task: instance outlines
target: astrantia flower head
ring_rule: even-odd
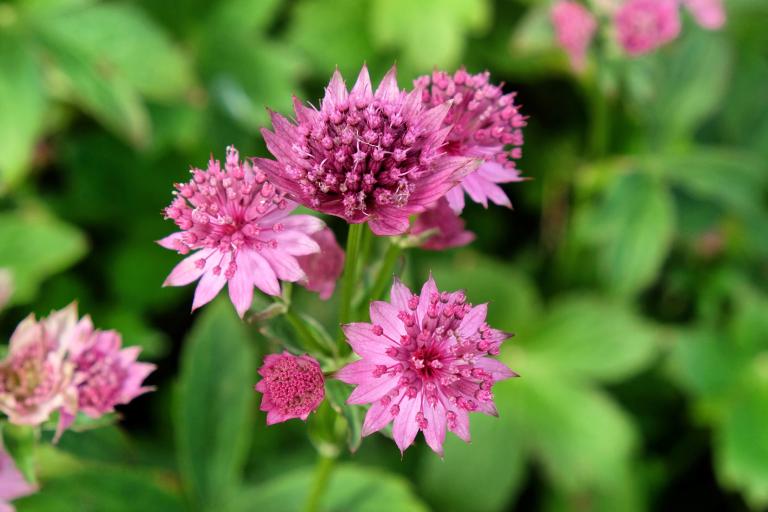
[[[493,383],[516,375],[508,367],[489,356],[499,354],[500,343],[510,336],[485,324],[486,304],[474,307],[467,303],[463,292],[439,292],[431,277],[417,296],[397,280],[392,287],[391,302],[373,302],[370,307],[371,323],[354,323],[343,326],[347,341],[362,359],[343,368],[335,375],[340,381],[357,385],[347,401],[352,404],[372,403],[363,424],[363,436],[380,430],[394,420],[393,436],[401,452],[410,447],[420,429],[424,434],[427,444],[440,455],[447,429],[466,441],[470,440],[468,413],[475,412],[496,415],[492,392]]]
[[[324,223],[315,217],[307,215],[288,215],[296,206],[269,182],[264,173],[249,163],[240,161],[237,150],[229,146],[224,167],[217,160],[211,159],[206,170],[192,169],[192,178],[189,182],[176,185],[176,197],[165,211],[166,218],[172,219],[181,230],[157,242],[163,247],[175,250],[182,254],[192,253],[176,266],[166,280],[164,285],[183,286],[200,279],[194,296],[193,310],[210,302],[227,283],[230,297],[241,318],[252,302],[254,285],[268,295],[278,296],[282,292],[278,279],[294,282],[306,278],[295,257],[320,251],[319,245],[309,236],[324,227]]]
[[[0,363],[0,410],[8,416],[10,422],[17,424],[38,425],[48,420],[52,413],[64,406],[72,406],[77,399],[72,387],[73,365],[66,358],[67,349],[76,338],[87,335],[93,328],[88,317],[78,321],[76,305],[72,304],[66,308],[38,321],[31,315],[21,322],[11,336],[8,356]]]
[[[681,25],[678,0],[627,0],[618,10],[613,18],[619,42],[625,51],[631,55],[640,55],[650,52],[675,39],[680,33]]]
[[[520,114],[519,107],[514,103],[515,93],[504,94],[501,87],[489,83],[489,72],[471,75],[461,68],[452,76],[441,71],[417,79],[414,84],[423,91],[422,98],[425,105],[433,107],[450,105],[450,110],[444,121],[444,126],[450,128],[445,149],[451,155],[479,158],[484,162],[478,169],[465,177],[461,182],[461,186],[453,189],[445,195],[454,211],[460,212],[464,206],[464,191],[475,201],[487,207],[489,200],[498,205],[511,206],[509,199],[498,184],[523,180],[514,162],[522,156],[523,135],[522,129],[526,124],[526,118]]]
[[[74,365],[73,383],[77,390],[77,409],[62,411],[62,423],[58,429],[63,430],[73,421],[78,410],[90,417],[96,418],[113,411],[116,405],[128,403],[136,397],[153,389],[142,385],[143,381],[155,368],[153,364],[137,362],[140,347],[121,348],[122,343],[120,334],[114,331],[105,331],[95,330],[87,336],[80,337],[72,342],[69,348],[69,359]]]
[[[298,260],[307,277],[301,284],[311,291],[317,292],[322,300],[327,300],[332,296],[336,284],[343,270],[345,257],[344,251],[339,245],[333,232],[328,227],[311,235],[313,239],[317,242],[320,248],[319,252],[304,256],[300,256]]]
[[[17,467],[12,457],[0,446],[0,512],[12,512],[16,509],[9,503],[16,499],[33,493],[37,491],[37,487],[27,482]]]
[[[434,233],[421,244],[422,248],[430,250],[441,250],[464,246],[472,242],[475,238],[475,234],[465,229],[465,223],[450,207],[446,199],[442,197],[437,203],[417,217],[411,229],[412,235],[418,235],[433,229]]]
[[[716,30],[722,28],[726,20],[726,15],[724,5],[722,0],[683,0],[683,4],[691,13],[698,24],[704,28],[711,30]]]
[[[273,131],[262,130],[268,148],[277,161],[256,159],[255,163],[265,171],[271,180],[302,204],[319,211],[341,217],[350,223],[368,222],[373,232],[379,235],[401,234],[407,230],[409,215],[421,211],[441,197],[468,173],[475,169],[479,162],[465,155],[451,156],[445,154],[443,145],[450,128],[443,124],[449,105],[427,108],[421,101],[421,91],[405,92],[398,89],[394,67],[390,70],[374,93],[367,69],[364,65],[352,90],[348,92],[341,74],[336,70],[329,84],[319,110],[295,102],[296,119],[295,123],[276,113],[272,113]]]
[[[551,11],[551,17],[560,46],[567,52],[574,70],[579,71],[584,69],[587,51],[597,30],[597,22],[594,15],[581,3],[571,0],[560,0],[553,7]]]
[[[267,412],[267,424],[270,425],[294,418],[306,420],[310,413],[317,409],[325,395],[323,374],[318,361],[308,355],[295,356],[287,352],[280,354],[271,354],[265,357],[263,366],[258,370],[263,379],[256,384],[255,389],[263,394],[260,409]]]

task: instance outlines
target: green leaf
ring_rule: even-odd
[[[448,68],[453,67],[458,63],[464,50],[465,37],[469,33],[477,33],[485,30],[490,20],[490,7],[486,0],[422,0],[415,2],[408,0],[372,0],[372,9],[370,14],[369,25],[375,44],[381,48],[397,48],[402,50],[403,60],[421,72],[428,72],[434,67]]]
[[[86,252],[87,244],[83,234],[73,227],[37,213],[33,214],[8,213],[0,215],[0,267],[9,268],[13,276],[15,291],[10,301],[17,303],[27,302],[33,298],[41,282],[50,276],[62,271],[81,258]]]
[[[407,481],[402,478],[380,470],[351,464],[347,464],[338,467],[332,474],[328,488],[322,500],[320,511],[325,512],[340,512],[344,511],[367,512],[396,511],[401,512],[426,512],[427,508],[416,498]],[[256,510],[291,512],[303,510],[313,474],[312,468],[306,468],[277,478],[257,486],[244,490],[238,497],[232,510],[236,512],[248,512]]]
[[[599,256],[599,265],[604,274],[604,279],[611,290],[620,295],[633,295],[643,290],[655,280],[670,249],[674,233],[675,223],[674,203],[668,191],[662,184],[643,174],[635,173],[621,176],[611,189],[601,207],[597,210],[593,225],[594,237],[602,241],[603,248]]]
[[[552,308],[529,337],[523,342],[528,353],[541,360],[564,374],[603,381],[614,382],[622,380],[641,370],[657,352],[656,331],[641,318],[622,304],[585,296],[575,296],[559,300]]]
[[[179,466],[186,490],[198,508],[214,510],[226,501],[240,480],[248,449],[255,394],[253,388],[256,378],[254,369],[256,358],[243,323],[239,320],[230,304],[223,299],[208,305],[186,341],[182,357],[177,399],[175,405],[175,426]]]
[[[35,451],[38,435],[35,427],[23,425],[15,425],[8,422],[2,426],[2,432],[3,446],[14,460],[16,466],[28,482],[33,483],[37,482],[35,470]]]
[[[441,459],[431,453],[427,456],[419,473],[420,477],[419,487],[441,511],[457,511],[490,512],[504,510],[520,490],[525,478],[527,452],[518,427],[508,412],[501,409],[499,418],[479,414],[471,416],[471,444],[465,443],[449,432],[444,445],[445,458]],[[497,385],[495,394],[508,392],[510,386],[505,387],[502,392]]]
[[[334,379],[328,379],[325,385],[327,398],[334,410],[343,416],[347,424],[347,443],[351,452],[355,452],[359,447],[362,441],[362,425],[365,411],[363,407],[347,404],[346,400],[351,393],[353,387]]]
[[[36,139],[39,134],[46,105],[39,68],[32,53],[24,40],[9,33],[0,33],[0,113],[0,188],[0,194],[19,180],[29,166]]]
[[[77,53],[99,68],[104,74],[113,75],[124,81],[141,93],[151,98],[165,100],[178,97],[192,85],[192,73],[185,56],[145,14],[134,6],[127,4],[98,4],[79,9],[75,9],[38,20],[41,30],[45,31],[47,37],[55,39],[59,45],[64,46]]]

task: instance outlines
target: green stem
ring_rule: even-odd
[[[350,224],[346,246],[345,265],[342,280],[340,315],[340,321],[341,325],[349,323],[352,319],[352,304],[354,292],[356,287],[362,237],[366,226],[362,222],[361,224]]]
[[[380,300],[389,285],[391,285],[395,266],[402,251],[402,247],[398,244],[390,241],[379,269],[375,280],[369,294],[370,301]]]
[[[307,352],[326,352],[326,349],[317,342],[313,334],[306,325],[304,321],[295,313],[289,309],[284,313],[285,319],[289,322]]]
[[[314,477],[312,485],[305,509],[306,512],[316,512],[320,510],[320,504],[328,484],[336,459],[322,455],[319,455],[315,470]]]
[[[591,156],[595,158],[603,158],[607,152],[609,136],[609,113],[607,99],[599,83],[590,90],[591,116],[591,122],[590,139],[589,144]]]

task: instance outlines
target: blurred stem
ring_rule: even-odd
[[[395,266],[402,251],[402,247],[391,240],[388,246],[373,285],[369,294],[370,301],[380,300],[387,287],[391,283]],[[363,303],[362,307],[366,306]]]
[[[315,469],[314,476],[312,485],[305,509],[306,512],[316,512],[320,510],[320,504],[328,484],[335,462],[334,458],[319,454]]]
[[[358,275],[358,269],[361,252],[361,243],[366,226],[363,222],[359,224],[350,224],[346,246],[345,265],[342,280],[341,300],[340,311],[340,321],[341,325],[349,323],[352,319],[352,302]],[[343,340],[343,332],[339,340],[341,344]]]
[[[322,353],[327,350],[318,343],[310,329],[306,325],[303,319],[295,313],[289,309],[284,314],[286,319],[291,325],[304,348],[310,353]]]
[[[609,133],[608,105],[606,96],[602,90],[599,77],[591,88],[590,92],[591,124],[590,138],[589,143],[590,155],[595,158],[603,158],[607,152]]]

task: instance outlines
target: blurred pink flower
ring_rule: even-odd
[[[122,342],[120,334],[114,331],[105,331],[95,330],[88,335],[79,337],[72,342],[69,348],[69,359],[74,365],[73,383],[77,390],[77,403],[75,408],[65,407],[62,411],[59,432],[69,427],[79,410],[91,418],[98,418],[105,414],[113,411],[116,405],[128,403],[136,397],[154,388],[142,386],[143,381],[156,368],[153,364],[136,361],[141,349],[135,346],[121,349]]]
[[[726,15],[723,0],[682,0],[683,4],[691,13],[698,24],[706,29],[715,30],[722,28],[726,21]]]
[[[319,362],[309,355],[296,356],[284,351],[282,354],[270,354],[265,357],[263,366],[258,370],[262,378],[255,386],[255,390],[263,394],[260,409],[267,412],[267,424],[270,425],[296,418],[306,420],[310,413],[317,409],[325,395],[323,374]]]
[[[634,56],[640,55],[650,52],[675,39],[679,35],[681,27],[678,0],[627,0],[615,14],[614,19],[618,39],[620,44],[627,53]]]
[[[526,124],[526,118],[519,113],[519,107],[514,102],[516,93],[504,94],[500,86],[489,84],[489,72],[471,75],[462,68],[452,76],[442,71],[435,71],[431,76],[425,75],[414,80],[417,90],[421,89],[424,103],[432,108],[449,105],[450,109],[442,124],[450,130],[445,148],[449,155],[483,159],[483,164],[461,181],[461,186],[455,187],[446,194],[449,204],[458,214],[465,205],[464,192],[474,201],[487,207],[489,200],[496,204],[510,207],[511,203],[498,183],[523,181],[514,161],[522,157],[523,134],[522,129]]]
[[[466,223],[450,207],[446,199],[442,197],[436,204],[424,212],[418,215],[411,229],[412,235],[417,235],[430,230],[436,230],[436,233],[429,237],[420,247],[431,250],[441,250],[469,245],[475,238],[475,234],[464,229]]]
[[[9,353],[0,364],[0,410],[8,416],[10,422],[17,424],[38,425],[48,420],[52,413],[64,406],[72,407],[78,398],[72,386],[73,366],[66,358],[68,347],[76,338],[90,332],[92,326],[88,317],[78,321],[76,304],[72,304],[60,311],[54,311],[46,318],[36,321],[33,314],[29,316],[19,324],[10,339]]]
[[[398,88],[394,66],[386,75],[374,94],[367,69],[364,65],[352,90],[348,92],[341,74],[336,70],[329,84],[319,110],[305,106],[295,99],[296,124],[277,113],[272,113],[273,131],[262,130],[269,150],[278,161],[259,159],[253,160],[275,184],[287,191],[290,196],[310,208],[344,218],[349,223],[368,222],[376,235],[399,235],[408,229],[410,215],[421,211],[441,197],[480,163],[474,157],[444,155],[443,146],[449,130],[443,123],[449,105],[442,105],[429,109],[420,103],[421,91],[405,92]]]
[[[165,211],[166,218],[172,219],[181,230],[159,241],[160,246],[186,254],[195,251],[175,267],[164,283],[165,286],[184,286],[199,279],[194,298],[192,310],[196,309],[211,301],[227,283],[230,298],[241,318],[251,305],[254,285],[268,295],[278,296],[282,292],[278,279],[294,282],[304,279],[305,275],[295,257],[317,252],[321,247],[309,236],[326,226],[320,219],[309,215],[288,215],[297,205],[285,199],[283,193],[275,188],[261,171],[247,162],[240,162],[237,150],[230,146],[227,150],[227,158],[223,170],[218,160],[210,159],[207,170],[195,169],[191,171],[193,177],[189,182],[176,185],[176,197]]]
[[[311,235],[320,248],[319,252],[297,258],[300,265],[307,277],[305,282],[300,283],[310,291],[317,292],[322,300],[327,300],[332,296],[337,281],[343,271],[345,256],[344,252],[337,242],[334,233],[327,227]]]
[[[510,336],[485,324],[487,305],[473,307],[467,303],[463,292],[439,292],[431,276],[418,295],[413,295],[407,287],[396,280],[392,288],[390,302],[372,302],[370,308],[371,323],[354,323],[343,326],[349,344],[362,359],[345,366],[335,375],[340,381],[358,385],[346,401],[351,404],[372,404],[366,415],[363,426],[363,436],[380,430],[394,420],[393,435],[401,453],[412,444],[419,430],[423,431],[427,444],[436,452],[442,455],[446,428],[468,443],[470,438],[468,413],[475,411],[497,416],[491,390],[493,383],[517,375],[502,363],[487,356],[499,354],[500,343]]]
[[[10,502],[18,498],[32,494],[37,491],[37,486],[27,482],[16,466],[14,461],[11,456],[0,447],[0,512],[14,512],[15,508]]]
[[[581,71],[585,68],[587,51],[598,27],[596,19],[590,11],[580,3],[572,0],[560,0],[551,9],[551,19],[560,45],[567,53],[574,71]]]

